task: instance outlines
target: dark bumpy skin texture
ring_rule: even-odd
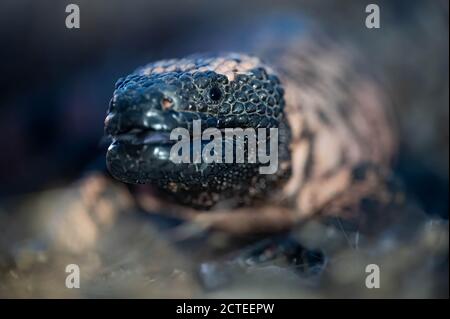
[[[105,123],[105,132],[112,137],[113,141],[107,152],[107,165],[112,175],[122,181],[134,184],[147,184],[177,202],[194,208],[207,209],[225,201],[229,207],[236,207],[250,204],[265,197],[269,191],[284,183],[290,175],[290,153],[289,149],[290,129],[285,120],[283,89],[277,76],[261,64],[256,64],[254,59],[248,56],[235,55],[227,57],[195,57],[178,60],[163,61],[142,68],[124,78],[118,79]],[[183,164],[174,163],[169,159],[170,149],[176,141],[170,140],[170,131],[176,128],[185,128],[192,132],[193,120],[201,120],[201,130],[208,128],[279,128],[279,168],[275,174],[259,174],[259,163],[205,163],[193,164]],[[208,141],[202,141],[202,149]],[[246,143],[244,149],[248,150]]]

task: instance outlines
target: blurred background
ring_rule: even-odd
[[[365,56],[368,65],[383,78],[385,88],[394,103],[401,140],[401,149],[396,164],[396,171],[403,180],[409,193],[428,214],[448,219],[449,163],[449,151],[448,0],[427,1],[411,0],[375,1],[381,8],[381,29],[368,29],[364,26],[366,5],[374,1],[305,1],[301,0],[259,1],[132,0],[126,1],[100,0],[77,0],[81,13],[81,28],[68,30],[65,26],[65,8],[71,1],[2,0],[0,4],[0,130],[0,204],[18,196],[52,188],[62,188],[78,179],[90,168],[103,168],[105,146],[101,144],[104,117],[116,80],[141,65],[157,59],[179,57],[190,53],[228,49],[242,51],[245,47],[245,36],[240,25],[271,27],[270,21],[293,16],[312,21],[334,37],[351,41]]]
[[[77,1],[81,11],[81,28],[68,30],[65,26],[65,8],[69,1],[51,1],[3,0],[0,5],[0,37],[2,45],[0,56],[2,75],[0,79],[0,143],[1,147],[0,168],[0,199],[12,195],[64,184],[75,178],[104,151],[99,145],[103,130],[104,115],[116,80],[141,65],[157,59],[181,56],[200,51],[213,51],[218,48],[245,49],[245,36],[238,27],[252,22],[270,28],[270,17],[299,14],[313,21],[337,37],[348,38],[366,54],[367,62],[382,73],[401,116],[402,150],[399,160],[400,170],[410,189],[431,212],[446,216],[448,208],[448,1],[377,1],[381,9],[381,30],[364,28],[366,1],[248,1],[153,1],[135,0],[129,1],[83,0]]]

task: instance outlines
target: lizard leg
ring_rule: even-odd
[[[239,276],[255,273],[259,271],[277,275],[281,272],[287,272],[305,279],[312,280],[319,278],[325,268],[327,259],[322,251],[308,249],[302,245],[289,234],[284,234],[256,242],[244,248],[234,252],[221,261],[210,261],[201,263],[198,270],[199,279],[203,287],[210,290],[218,289],[238,280]]]

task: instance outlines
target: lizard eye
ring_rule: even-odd
[[[209,92],[209,97],[214,101],[219,101],[222,96],[222,92],[221,91],[218,87],[215,86],[211,88]]]

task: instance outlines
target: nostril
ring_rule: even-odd
[[[173,105],[173,101],[172,99],[168,97],[164,97],[161,102],[162,108],[168,110],[166,109],[170,109]]]

